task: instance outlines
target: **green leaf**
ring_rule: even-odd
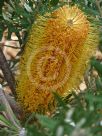
[[[36,115],[36,116],[43,127],[48,128],[52,131],[54,131],[55,127],[56,127],[57,123],[56,121],[52,119],[47,117],[47,116],[40,115]]]
[[[91,66],[95,68],[98,72],[101,77],[102,75],[102,64],[99,62],[101,61],[99,61],[94,58],[92,58],[91,61]]]
[[[0,136],[8,136],[8,133],[3,127],[0,131]]]
[[[96,84],[97,90],[101,90],[102,88],[102,81],[98,78],[96,78]]]
[[[98,102],[102,103],[102,95],[101,94],[98,96],[94,96],[93,93],[87,93],[86,95],[85,93],[85,98],[92,102]]]
[[[59,0],[51,0],[50,4],[53,6],[56,6],[58,4]]]
[[[2,124],[8,127],[11,127],[11,123],[2,115],[0,115],[0,122],[1,126]]]
[[[61,95],[60,97],[57,93],[53,92],[53,94],[58,103],[58,106],[61,106],[66,109],[67,107],[66,108],[66,103],[64,101],[61,97]]]
[[[44,132],[43,130],[43,132],[39,131],[41,130],[39,129],[34,125],[30,125],[28,126],[27,127],[27,136],[47,136]]]

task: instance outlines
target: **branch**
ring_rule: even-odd
[[[2,51],[1,46],[0,49],[0,67],[3,72],[5,80],[6,80],[11,90],[15,97],[16,94],[15,91],[15,80],[10,69],[6,59]]]

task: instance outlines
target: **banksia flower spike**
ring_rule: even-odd
[[[53,94],[52,96],[52,91],[57,92],[60,96],[65,97],[68,95],[73,88],[77,88],[82,78],[88,63],[89,58],[91,57],[95,50],[97,46],[98,42],[98,34],[96,29],[94,25],[88,21],[87,16],[76,6],[70,7],[66,5],[59,8],[51,13],[47,13],[43,16],[38,16],[37,20],[33,25],[29,35],[28,41],[24,52],[21,58],[20,63],[20,69],[21,73],[18,78],[19,82],[18,81],[17,89],[18,99],[24,108],[26,112],[46,112],[53,109],[55,104]]]

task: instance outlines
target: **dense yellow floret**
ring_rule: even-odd
[[[21,74],[18,78],[19,81],[17,87],[18,100],[22,105],[26,111],[31,112],[46,112],[53,109],[55,105],[54,99],[52,93],[53,90],[63,97],[67,95],[73,88],[77,88],[82,78],[88,63],[88,59],[91,57],[95,50],[98,42],[98,36],[96,28],[89,22],[87,18],[81,10],[76,6],[70,7],[64,6],[59,8],[51,13],[47,13],[43,16],[39,16],[36,21],[33,25],[29,35],[28,41],[26,45],[26,48],[21,58],[20,63],[20,70]]]

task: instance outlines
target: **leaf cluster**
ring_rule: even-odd
[[[58,106],[54,114],[49,117],[49,116],[40,115],[35,113],[31,115],[28,120],[22,123],[21,121],[22,126],[26,131],[25,136],[81,136],[102,136],[102,62],[96,58],[92,58],[90,61],[90,72],[89,70],[90,76],[90,80],[88,80],[87,89],[83,92],[77,95],[73,90],[73,99],[68,103],[67,103],[70,98],[70,96],[68,96],[65,101],[56,94],[54,94],[55,97],[58,102]],[[24,47],[28,33],[33,23],[36,19],[37,14],[41,14],[43,15],[46,11],[48,12],[56,8],[57,7],[67,3],[72,5],[76,4],[88,15],[90,20],[96,23],[100,28],[100,39],[99,50],[102,51],[102,35],[101,37],[102,32],[101,27],[102,29],[101,23],[102,25],[102,18],[100,10],[101,7],[102,9],[102,1],[99,2],[101,3],[97,3],[97,0],[73,0],[69,2],[66,0],[40,0],[36,1],[32,0],[24,0],[24,2],[23,2],[19,0],[11,0],[7,1],[1,0],[1,2],[0,6],[3,8],[0,8],[0,40],[2,37],[3,33],[5,29],[8,29],[8,39],[10,39],[12,32],[15,32],[19,40],[22,49]],[[2,126],[0,126],[0,135],[9,136],[13,130],[12,134],[16,133],[14,134],[21,136],[16,128],[11,123],[8,119],[1,115],[0,116],[0,122],[2,122],[5,124]],[[95,70],[98,72],[98,76],[94,77],[92,73],[93,70]],[[21,38],[20,33],[20,31],[25,31],[24,37]],[[0,107],[0,111],[6,111],[3,107],[4,105]],[[33,119],[35,121],[32,123]],[[92,16],[92,18],[89,17]]]

